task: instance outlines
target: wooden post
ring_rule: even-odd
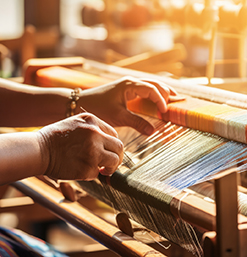
[[[216,227],[217,239],[216,238],[217,255],[215,256],[222,257],[239,257],[239,242],[238,219],[238,209],[237,180],[237,172],[233,170],[229,170],[221,173],[216,177],[215,182],[216,211]]]
[[[242,33],[239,38],[239,50],[238,48],[239,52],[239,77],[242,78],[246,77],[246,69],[245,52],[245,41],[246,35],[243,33]]]
[[[202,241],[203,251],[204,257],[216,257],[215,248],[216,250],[216,233],[213,231],[208,232],[204,233]]]
[[[0,77],[4,76],[1,74],[3,73],[2,70],[2,54],[0,50]]]
[[[214,76],[215,62],[216,42],[216,39],[217,25],[215,24],[212,29],[210,42],[209,45],[209,57],[207,67],[206,76],[208,79],[208,84],[211,84],[211,80]]]
[[[35,37],[36,30],[34,26],[30,25],[27,25],[22,36],[20,45],[21,49],[20,48],[21,56],[21,66],[23,67],[24,64],[28,59],[37,57],[36,56],[36,52]]]

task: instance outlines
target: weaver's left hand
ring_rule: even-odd
[[[141,133],[149,135],[153,132],[154,128],[151,124],[139,116],[129,111],[126,106],[128,101],[138,97],[149,99],[155,103],[161,113],[165,113],[167,110],[167,105],[170,95],[176,96],[176,92],[163,83],[149,80],[143,80],[130,77],[124,77],[124,78],[102,86],[83,91],[78,104],[88,111],[94,114],[106,122],[113,126],[129,126],[134,128]]]

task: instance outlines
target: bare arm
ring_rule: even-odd
[[[111,175],[122,161],[123,157],[123,147],[122,143],[117,137],[116,131],[110,126],[90,113],[83,113],[63,120],[45,127],[37,132],[27,132],[4,134],[0,135],[0,185],[4,184],[31,176],[44,175],[57,179],[65,179],[90,180],[96,178],[100,172],[105,175]]]
[[[0,185],[5,184],[17,180],[31,176],[39,175],[44,174],[47,167],[47,163],[42,163],[42,160],[38,138],[38,134],[33,132],[24,132],[22,133],[18,133],[4,134],[0,135]]]
[[[43,126],[62,119],[66,117],[67,106],[69,102],[69,97],[71,93],[71,89],[61,88],[42,88],[20,84],[15,82],[0,78],[0,126],[18,127],[25,126]]]
[[[105,85],[95,88],[81,91],[79,100],[77,106],[76,113],[80,112],[80,106],[113,126],[130,126],[145,134],[151,134],[153,130],[153,126],[137,115],[127,110],[127,101],[138,97],[150,99],[156,104],[161,113],[165,113],[167,109],[167,103],[170,96],[177,93],[163,83],[137,79],[129,77],[126,77]],[[43,126],[65,118],[69,102],[69,98],[72,90],[64,88],[43,88],[25,85],[2,79],[0,79],[0,126]]]

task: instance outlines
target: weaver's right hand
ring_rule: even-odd
[[[117,137],[117,132],[109,125],[95,116],[89,113],[81,113],[81,114],[74,116],[50,125],[43,128],[37,132],[39,136],[39,141],[42,153],[45,170],[44,175],[57,179],[63,179],[92,180],[98,176],[99,172],[105,175],[111,175],[122,161],[123,157],[123,144]]]

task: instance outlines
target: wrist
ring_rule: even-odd
[[[47,141],[45,138],[45,137],[41,131],[37,131],[39,132],[36,132],[36,137],[39,145],[40,153],[40,168],[38,176],[39,175],[45,175],[48,169],[50,161],[50,153]]]

